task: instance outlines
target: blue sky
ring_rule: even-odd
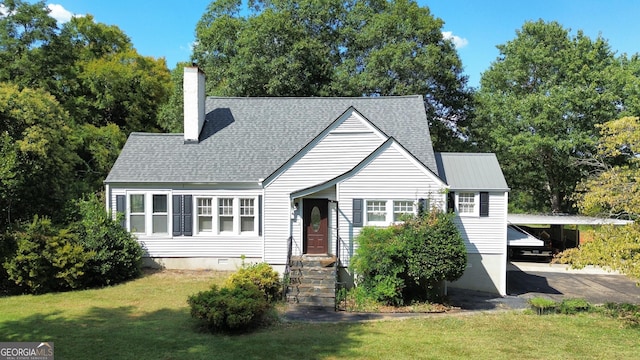
[[[458,50],[471,86],[478,86],[481,75],[498,56],[497,46],[515,38],[515,32],[527,20],[557,21],[574,33],[580,29],[593,39],[599,35],[608,40],[611,48],[619,53],[635,54],[640,51],[640,22],[637,17],[640,12],[640,1],[633,0],[471,0],[418,0],[419,4],[430,8],[433,15],[445,21],[442,31],[458,40]],[[194,40],[195,27],[210,1],[206,0],[190,0],[179,2],[163,0],[150,1],[136,0],[47,0],[53,16],[63,22],[72,14],[92,14],[96,21],[118,26],[129,36],[138,52],[144,56],[164,57],[172,69],[178,61],[188,61],[191,53],[190,46]]]

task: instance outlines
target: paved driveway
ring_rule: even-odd
[[[640,289],[634,281],[622,275],[608,273],[596,268],[590,268],[579,271],[568,269],[565,265],[530,263],[518,263],[509,264],[507,275],[507,291],[509,295],[527,299],[540,296],[550,298],[559,301],[566,298],[582,298],[593,304],[602,304],[608,302],[640,304]]]

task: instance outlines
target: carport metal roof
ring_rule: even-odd
[[[547,215],[541,214],[508,214],[507,218],[508,224],[521,225],[591,225],[604,225],[608,224],[617,225],[625,225],[633,223],[633,221],[616,219],[608,219],[578,215],[554,214]]]

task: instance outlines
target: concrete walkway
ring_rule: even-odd
[[[577,274],[604,275],[621,275],[616,271],[612,271],[593,266],[587,266],[582,269],[571,269],[569,265],[565,264],[553,264],[541,262],[509,262],[507,266],[507,271],[539,272],[549,272],[556,273]]]

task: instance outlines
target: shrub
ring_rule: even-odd
[[[31,293],[43,293],[53,291],[63,291],[83,287],[86,264],[96,253],[87,250],[78,243],[76,237],[67,229],[57,230],[53,227],[50,220],[46,218],[41,219],[36,216],[33,222],[27,226],[24,231],[19,231],[15,233],[17,249],[14,256],[3,263],[10,280],[14,281],[16,285]]]
[[[416,300],[434,299],[440,296],[440,288],[443,281],[455,281],[463,275],[467,264],[467,251],[463,240],[453,221],[453,214],[433,211],[424,214],[424,216],[413,219],[406,222],[400,235],[402,241],[407,244],[407,274],[405,298]]]
[[[268,302],[272,302],[276,301],[281,297],[282,285],[279,274],[267,263],[258,263],[256,264],[244,265],[227,279],[224,286],[229,287],[234,287],[243,284],[249,283],[253,284],[261,291]]]
[[[571,315],[576,314],[580,312],[586,312],[590,311],[591,307],[587,301],[583,299],[563,299],[561,303],[560,303],[558,307],[558,311],[563,314],[567,314]]]
[[[111,285],[135,278],[140,275],[141,269],[143,250],[138,241],[105,211],[104,203],[97,195],[91,195],[86,198],[76,202],[77,211],[76,220],[73,227],[81,244],[89,251],[93,252],[94,256],[88,261],[87,266],[86,286],[91,287]]]
[[[640,305],[625,303],[617,304],[619,303],[607,303],[602,306],[597,308],[599,312],[610,317],[619,319],[626,325],[630,327],[636,328],[640,328]]]
[[[402,292],[405,286],[403,276],[406,270],[406,264],[404,260],[407,256],[405,243],[401,242],[399,237],[400,227],[392,226],[387,228],[364,227],[356,240],[359,246],[351,262],[353,268],[358,277],[357,282],[358,286],[364,288],[376,300],[390,304],[399,305],[403,302]]]
[[[211,331],[232,330],[236,331],[248,329],[251,325],[256,323],[266,312],[269,308],[269,304],[265,298],[264,294],[255,284],[248,282],[243,282],[231,287],[225,287],[219,288],[214,284],[210,290],[198,293],[188,298],[188,303],[191,308],[191,316],[198,319],[204,320]]]
[[[364,227],[356,240],[359,246],[352,260],[352,266],[358,277],[358,284],[366,289],[370,295],[378,300],[391,305],[399,305],[416,300],[431,300],[437,297],[443,281],[454,281],[461,277],[466,267],[467,256],[464,242],[453,221],[452,215],[432,210],[418,217],[406,220],[403,224],[382,228]]]
[[[14,257],[17,249],[17,242],[13,233],[7,232],[0,235],[0,296],[11,295],[17,292],[19,289],[15,283],[9,279],[9,276],[3,264]]]

